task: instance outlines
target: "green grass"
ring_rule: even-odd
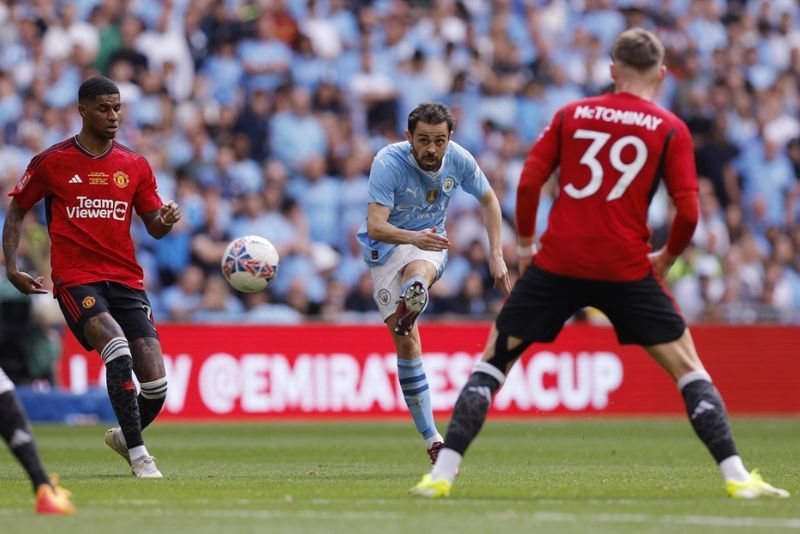
[[[147,443],[166,479],[157,482],[131,479],[125,462],[102,444],[105,427],[36,426],[36,434],[47,468],[61,474],[63,484],[73,491],[78,517],[36,517],[27,480],[7,450],[0,450],[0,531],[4,534],[124,532],[207,533],[252,532],[438,533],[607,532],[761,532],[800,531],[800,422],[796,419],[736,419],[733,426],[747,466],[760,467],[767,480],[794,493],[793,499],[734,502],[725,497],[717,469],[684,420],[573,420],[516,422],[490,420],[468,454],[450,499],[432,502],[409,499],[405,493],[428,468],[425,451],[410,422],[372,423],[289,423],[234,425],[157,425],[146,432]]]

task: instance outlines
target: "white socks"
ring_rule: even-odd
[[[136,461],[145,456],[150,456],[145,446],[141,445],[136,447],[131,448],[128,450],[132,465],[136,463]]]
[[[451,449],[443,448],[439,453],[438,457],[431,474],[432,481],[443,479],[452,485],[458,472],[459,466],[462,460],[462,455]]]
[[[425,447],[429,450],[434,443],[439,442],[444,442],[444,438],[437,432],[436,434],[428,438],[425,438]]]
[[[719,467],[722,475],[726,482],[730,481],[741,482],[747,481],[750,477],[750,475],[744,466],[741,457],[737,455],[733,455],[720,462]]]

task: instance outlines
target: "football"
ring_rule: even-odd
[[[223,274],[232,287],[238,291],[250,293],[266,289],[278,273],[279,257],[277,250],[270,241],[262,237],[251,235],[236,238],[228,244],[223,255],[221,265]]]

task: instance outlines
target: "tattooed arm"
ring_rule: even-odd
[[[34,278],[27,273],[17,270],[17,250],[21,241],[22,225],[26,211],[16,203],[16,199],[12,199],[5,221],[3,229],[3,250],[6,266],[6,274],[10,282],[21,292],[25,294],[36,293],[47,293],[43,283],[43,277]]]

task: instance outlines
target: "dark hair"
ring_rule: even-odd
[[[621,33],[616,39],[613,45],[612,54],[614,62],[620,63],[641,72],[647,71],[662,63],[664,56],[664,47],[654,33],[640,28],[632,28]]]
[[[96,75],[89,78],[82,82],[78,91],[78,102],[85,102],[93,100],[99,96],[117,94],[119,94],[119,90],[116,84],[110,79],[100,75]]]
[[[430,124],[439,124],[443,122],[447,122],[449,132],[452,132],[455,124],[455,119],[450,109],[445,104],[438,102],[422,102],[409,114],[407,128],[413,134],[418,122],[424,122]]]

